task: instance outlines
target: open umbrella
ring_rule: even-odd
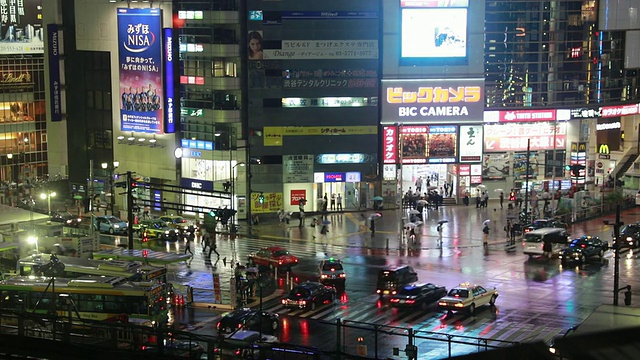
[[[440,222],[439,220],[437,224],[441,226],[442,224],[447,223],[448,223],[448,220],[441,220]]]
[[[417,204],[422,205],[426,205],[428,202],[426,200],[420,199],[422,200],[418,200],[417,203]]]
[[[486,189],[486,186],[482,184],[476,186],[478,187],[476,188],[481,189]]]
[[[384,199],[380,196],[374,196],[373,199],[375,201],[381,201]]]
[[[483,226],[487,226],[491,221],[492,220],[488,219],[483,222]]]
[[[411,209],[410,211],[409,209],[409,214],[420,214],[420,212],[419,211],[415,209]]]
[[[325,220],[321,222],[323,223],[321,224],[326,225],[331,224],[331,221],[327,220]]]
[[[405,224],[404,227],[407,228],[416,228],[414,227],[418,226],[418,224],[410,222],[410,223]]]

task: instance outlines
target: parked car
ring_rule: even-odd
[[[343,289],[345,288],[346,278],[346,273],[342,264],[341,260],[333,258],[329,258],[321,261],[319,268],[319,282],[325,285],[329,285]]]
[[[376,287],[376,292],[381,300],[386,295],[395,295],[400,288],[408,284],[413,283],[418,281],[418,276],[415,270],[411,266],[405,265],[400,266],[389,266],[384,268],[379,271]]]
[[[271,335],[276,335],[280,326],[279,315],[271,312],[261,312],[257,310],[247,308],[243,308],[225,314],[217,324],[217,328],[218,334],[229,334],[239,329],[256,331]]]
[[[287,308],[298,308],[303,309],[303,308],[315,310],[318,305],[334,302],[336,297],[336,291],[334,287],[328,286],[315,282],[305,282],[295,286],[284,299],[281,300],[282,305]]]
[[[289,270],[298,263],[298,258],[290,253],[284,248],[277,246],[266,247],[259,250],[258,252],[248,255],[248,259],[251,264],[267,267],[271,269],[281,268]]]
[[[170,241],[174,242],[179,240],[180,236],[180,230],[172,227],[166,226],[166,223],[158,219],[153,220],[144,220],[140,221],[138,225],[134,225],[134,230],[141,236],[145,229],[149,238],[156,238],[161,240]]]
[[[441,298],[438,302],[438,306],[442,309],[450,311],[459,311],[468,310],[469,313],[474,314],[477,307],[485,305],[489,305],[494,306],[498,295],[496,288],[488,289],[478,285],[472,285],[469,283],[463,283],[458,286],[451,289],[445,297]]]
[[[163,347],[164,355],[173,358],[201,359],[202,356],[205,352],[204,348],[197,342],[193,341],[176,341],[178,340],[170,341],[166,340]],[[158,353],[159,351],[158,346],[154,344],[155,345],[144,345],[142,348],[143,351],[151,353],[153,352]]]
[[[225,335],[222,341],[218,342],[216,347],[213,352],[217,359],[224,360],[247,359],[260,359],[260,348],[264,346],[270,347],[274,344],[278,343],[278,338],[274,336],[265,334],[260,334],[259,332],[250,330],[238,330],[238,331]]]
[[[620,247],[636,248],[640,247],[640,223],[632,223],[634,224],[629,224],[622,227],[620,231],[620,236],[621,240]],[[618,240],[614,238],[614,247]]]
[[[566,230],[561,228],[543,228],[534,230],[524,234],[523,244],[523,252],[531,258],[533,256],[539,256],[544,255],[544,251],[543,247],[545,242],[550,242],[552,247],[550,256],[558,255],[567,245],[569,239]]]
[[[126,222],[114,216],[99,216],[94,218],[94,229],[101,232],[105,232],[110,234],[125,233],[127,232],[128,226]]]
[[[587,235],[574,239],[567,248],[563,249],[560,255],[560,258],[562,265],[566,265],[571,261],[579,261],[582,265],[590,258],[597,256],[601,260],[603,259],[605,251],[608,250],[608,242],[602,241],[599,237],[585,236]]]
[[[182,229],[189,226],[189,224],[186,219],[185,220],[182,216],[174,215],[164,215],[159,217],[159,220],[164,222],[167,226],[175,228]]]
[[[568,225],[565,223],[557,219],[544,218],[535,220],[530,224],[523,227],[523,232],[526,233],[539,229],[544,228],[555,228],[568,229]]]
[[[82,217],[78,216],[79,215],[74,215],[69,212],[63,211],[52,211],[50,220],[54,222],[58,222],[62,223],[66,226],[71,227],[78,227],[82,222]]]
[[[393,307],[423,307],[428,305],[437,301],[446,295],[447,291],[445,287],[432,284],[432,283],[421,283],[417,284],[410,284],[400,288],[396,295],[392,296],[389,301],[390,305]]]

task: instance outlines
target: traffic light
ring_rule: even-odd
[[[217,212],[216,209],[211,209],[213,210],[210,210],[209,214],[210,216],[215,218],[217,216]]]
[[[260,204],[264,204],[265,199],[263,194],[261,193],[258,198],[258,200]]]
[[[572,165],[565,165],[564,168],[565,171],[571,171],[572,169]]]
[[[627,289],[624,293],[624,301],[627,306],[631,305],[631,292],[630,288],[631,288],[628,284]]]

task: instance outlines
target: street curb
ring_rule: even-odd
[[[235,307],[230,304],[207,303],[203,302],[192,302],[186,307],[194,308],[227,311],[231,311],[242,307]],[[263,303],[271,300],[278,297],[281,297],[284,292],[285,291],[281,289],[277,289],[270,295],[266,296],[262,298]],[[259,297],[251,297],[254,301],[250,303],[253,305],[255,302],[255,306],[258,306],[259,302]],[[246,306],[249,307],[254,307],[254,306]]]

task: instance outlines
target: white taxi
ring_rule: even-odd
[[[451,289],[446,296],[442,298],[437,302],[440,309],[451,311],[459,311],[468,310],[472,315],[475,311],[476,307],[489,304],[489,305],[494,306],[498,295],[496,288],[488,290],[481,286],[477,285],[472,285],[468,283],[463,283],[458,286]]]

